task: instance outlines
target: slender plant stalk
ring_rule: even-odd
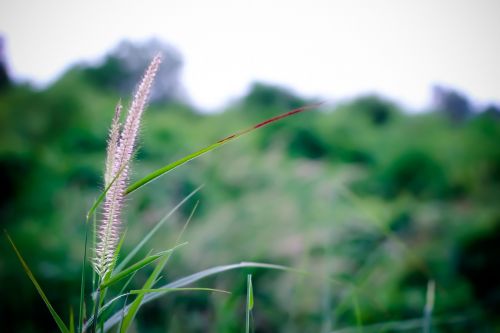
[[[84,254],[82,264],[81,282],[80,291],[79,315],[79,321],[78,325],[79,327],[78,332],[82,332],[83,324],[84,320],[83,315],[83,309],[85,301],[84,299],[85,295],[85,269],[87,260],[87,256],[88,236],[89,231],[88,218],[85,224]]]
[[[91,330],[91,333],[95,333],[96,331],[97,326],[100,303],[101,293],[100,288],[98,288],[95,302],[94,309],[94,319]],[[100,281],[99,284],[100,286]]]
[[[253,292],[252,279],[252,275],[248,273],[247,278],[247,289],[246,310],[246,320],[245,333],[250,333],[250,325],[251,313],[253,308],[254,302]]]

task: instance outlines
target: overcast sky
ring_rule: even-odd
[[[71,64],[79,60],[93,60],[114,47],[122,39],[142,40],[152,37],[157,37],[175,46],[184,57],[183,83],[195,104],[206,109],[216,108],[245,93],[250,82],[257,80],[284,85],[305,96],[319,96],[332,100],[373,92],[380,93],[415,109],[423,107],[429,101],[431,85],[438,83],[459,89],[480,102],[500,101],[500,0],[400,0],[370,1],[348,0],[343,1],[299,0],[276,1],[268,0],[238,1],[234,0],[206,1],[176,0],[151,1],[71,0],[0,0],[0,32],[6,39],[6,50],[12,76],[43,84],[52,81]]]

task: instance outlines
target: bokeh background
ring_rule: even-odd
[[[144,252],[171,247],[196,202],[200,204],[184,237],[189,243],[173,257],[162,277],[167,281],[217,265],[248,261],[282,264],[310,272],[311,276],[263,270],[237,270],[201,281],[195,285],[230,290],[230,295],[193,292],[168,295],[142,309],[133,329],[139,332],[243,332],[247,274],[253,273],[255,300],[253,319],[255,332],[371,332],[422,331],[421,326],[411,327],[408,320],[423,318],[428,281],[436,281],[433,332],[497,332],[500,328],[500,122],[499,7],[495,1],[477,1],[404,2],[400,1],[216,2],[105,2],[3,1],[0,5],[0,223],[12,236],[51,301],[65,319],[77,307],[86,213],[102,188],[106,138],[115,104],[121,98],[126,106],[141,74],[155,53],[162,52],[164,59],[145,118],[133,175],[135,179],[230,134],[288,110],[321,100],[326,101],[320,108],[271,125],[192,162],[131,195],[126,207],[127,236],[123,251],[130,250],[162,216],[202,183],[206,186],[174,215]],[[55,332],[55,324],[5,239],[0,240],[0,316],[4,332]],[[137,287],[145,279],[147,269],[133,280]],[[327,283],[326,276],[336,278],[340,283]]]

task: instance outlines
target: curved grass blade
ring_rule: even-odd
[[[115,304],[115,302],[124,297],[129,297],[129,292],[125,293],[121,292],[118,296],[115,297],[110,300],[99,309],[98,316],[99,317],[109,308],[113,305]],[[93,316],[89,318],[89,319],[85,324],[83,333],[84,332],[93,324],[94,316]]]
[[[116,268],[114,273],[120,272],[124,267],[137,253],[145,244],[172,215],[186,202],[199,191],[203,188],[203,184],[194,190],[181,201],[153,227],[147,235],[135,246],[133,250],[129,252],[127,256],[120,262]]]
[[[185,277],[167,284],[160,288],[166,288],[170,289],[175,288],[179,288],[190,284],[207,277],[223,272],[241,268],[262,268],[280,270],[289,271],[298,273],[301,272],[285,266],[264,263],[248,262],[242,262],[240,263],[213,267],[199,272]],[[127,317],[129,311],[133,311],[132,304],[126,306],[120,311],[112,315],[104,324],[104,331],[107,331],[120,322],[123,312]],[[147,294],[141,301],[141,305],[154,300],[164,295],[167,292],[157,292],[159,293]]]
[[[8,240],[16,254],[22,266],[29,278],[32,282],[39,294],[45,303],[48,309],[56,323],[60,331],[64,333],[69,333],[69,330],[60,317],[54,309],[30,269],[17,248],[14,243],[9,234],[4,230],[6,236]]]
[[[237,132],[222,139],[217,142],[195,152],[167,165],[153,172],[134,183],[127,188],[126,193],[127,194],[131,193],[150,182],[172,170],[194,159],[231,141],[264,126],[284,118],[312,109],[316,108],[322,103],[318,103],[298,108],[293,110],[269,119],[264,121],[244,130]]]
[[[179,288],[195,282],[207,277],[227,271],[243,268],[259,268],[279,270],[297,274],[301,274],[317,278],[317,276],[307,271],[297,269],[281,265],[255,262],[241,262],[241,263],[217,266],[201,271],[177,280],[169,283],[160,288]],[[121,311],[114,314],[104,323],[104,331],[107,331],[120,322],[122,316],[130,310],[131,304],[124,307]],[[149,294],[145,296],[140,305],[150,302],[164,295],[166,293],[159,293],[155,294]],[[352,287],[349,281],[343,281],[329,277],[324,278],[332,283],[338,284],[343,287]]]
[[[195,287],[193,288],[160,288],[146,289],[132,290],[128,293],[131,294],[136,294],[155,293],[159,293],[157,292],[166,293],[176,291],[205,291],[218,292],[222,293],[231,294],[231,292],[225,290],[210,288],[201,288]]]
[[[111,277],[107,280],[103,282],[100,286],[101,290],[106,288],[119,281],[131,274],[137,271],[151,263],[166,255],[170,254],[179,247],[188,244],[185,242],[174,247],[168,250],[160,252],[156,254],[149,256],[130,266],[119,273]]]

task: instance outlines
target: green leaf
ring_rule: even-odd
[[[60,331],[64,333],[69,333],[69,330],[60,317],[54,309],[30,269],[20,253],[14,243],[9,234],[4,230],[6,236],[17,256],[22,265],[22,266],[29,278],[32,282],[39,294],[45,303],[48,309],[56,323]]]
[[[139,294],[132,303],[128,307],[128,311],[124,318],[121,326],[120,331],[122,333],[126,332],[134,319],[137,312],[142,304],[142,299],[144,298],[144,294]],[[157,265],[143,286],[143,289],[150,289],[156,279],[163,269],[166,264],[168,260],[169,256],[166,256],[161,258],[160,262]]]
[[[177,248],[187,244],[187,241],[174,247],[168,250],[164,251],[158,253],[147,257],[137,262],[125,269],[119,273],[111,277],[103,282],[100,287],[102,290],[121,280],[131,274],[139,270],[149,264],[168,254],[170,254]]]
[[[302,107],[301,107],[269,119],[244,130],[237,132],[222,139],[206,147],[186,156],[159,169],[153,172],[132,184],[127,188],[126,193],[129,194],[150,182],[176,168],[190,161],[227,143],[257,129],[284,118],[318,107],[321,103],[311,105]]]

